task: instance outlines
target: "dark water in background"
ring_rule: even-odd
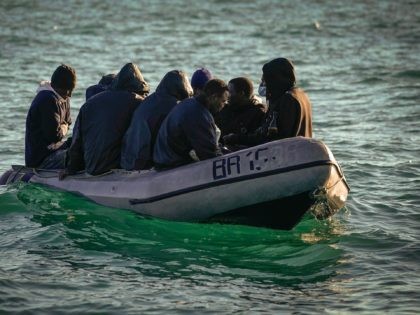
[[[108,314],[233,312],[258,313],[415,313],[419,310],[420,136],[420,3],[416,1],[264,1],[120,1],[3,1],[0,6],[0,171],[6,170],[10,164],[23,164],[24,123],[28,107],[40,80],[48,79],[59,62],[69,63],[77,69],[79,83],[72,99],[73,119],[83,102],[85,88],[130,60],[138,64],[153,89],[167,71],[176,68],[192,73],[198,66],[207,66],[217,76],[226,80],[246,74],[258,85],[263,63],[274,57],[285,56],[294,60],[300,85],[306,89],[313,103],[315,137],[327,143],[341,164],[352,188],[347,208],[325,223],[308,217],[292,231],[278,231],[248,227],[181,223],[144,219],[130,212],[103,207],[69,194],[31,185],[19,185],[0,189],[0,313]]]

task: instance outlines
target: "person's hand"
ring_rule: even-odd
[[[69,125],[66,123],[62,123],[60,126],[60,133],[62,137],[66,136],[68,132]]]
[[[70,174],[67,169],[64,169],[60,171],[58,175],[58,177],[60,181],[64,179],[69,175],[70,175]]]

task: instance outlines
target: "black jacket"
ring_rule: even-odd
[[[199,160],[203,160],[215,157],[221,154],[217,141],[216,130],[216,126],[213,117],[208,109],[195,98],[190,98],[183,101],[173,109],[163,122],[159,131],[154,149],[153,159],[156,166],[161,167],[173,167],[193,162],[194,160],[190,153],[193,149]]]
[[[255,98],[251,98],[247,102],[238,104],[228,104],[216,115],[215,120],[217,125],[221,131],[221,136],[233,133],[236,134],[246,134],[253,133],[264,121],[266,109],[264,105],[258,102]]]
[[[144,80],[139,69],[135,64],[127,63],[120,71],[111,84],[110,89],[95,95],[87,100],[80,110],[73,131],[73,140],[68,153],[67,172],[71,174],[77,171],[85,169],[87,173],[94,175],[102,174],[112,169],[120,168],[121,148],[123,137],[130,123],[133,113],[140,103],[145,98],[139,95],[147,94],[149,90],[148,84]]]
[[[269,110],[263,123],[253,134],[238,134],[231,138],[229,144],[241,144],[249,146],[255,145],[279,139],[300,136],[311,138],[312,136],[312,115],[311,104],[306,94],[301,88],[293,88],[292,89],[283,94],[283,96],[276,100],[270,103]]]
[[[297,136],[312,137],[312,111],[311,104],[307,95],[302,89],[295,86],[296,82],[293,65],[287,58],[278,58],[266,63],[263,67],[263,76],[265,80],[267,88],[267,100],[269,104],[269,109],[266,118],[261,126],[253,134],[247,135],[239,134],[229,139],[229,144],[234,144],[255,145],[274,140]]]
[[[37,167],[42,163],[45,158],[58,149],[59,149],[71,123],[70,110],[70,102],[60,97],[49,88],[38,92],[31,105],[28,112],[26,121],[25,144],[25,164],[29,167]]]
[[[118,91],[110,90],[98,94],[90,98],[80,109],[73,131],[73,140],[68,153],[68,157],[67,170],[71,173],[85,169],[87,173],[94,175],[101,174],[116,168],[120,168],[120,160],[122,139],[130,123],[134,111],[143,99],[136,94],[126,91]]]

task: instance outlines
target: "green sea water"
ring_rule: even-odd
[[[208,67],[217,77],[227,80],[239,76],[249,76],[257,88],[263,63],[278,56],[288,57],[295,63],[299,85],[306,90],[312,102],[315,137],[328,145],[341,165],[352,190],[346,207],[328,221],[318,221],[308,214],[291,232],[234,225],[182,223],[146,218],[126,210],[103,207],[78,196],[32,184],[18,184],[0,188],[0,314],[169,314],[173,313],[260,314],[416,314],[419,308],[420,214],[420,3],[416,1],[247,1],[85,1],[6,1],[0,3],[0,172],[6,171],[12,164],[23,164],[25,117],[39,81],[48,78],[59,63],[69,63],[77,69],[78,83],[72,99],[73,121],[84,100],[85,89],[99,80],[102,75],[117,70],[128,61],[137,63],[153,90],[167,71],[180,68],[190,75],[198,66]]]
[[[339,276],[337,266],[344,271],[346,263],[345,254],[337,245],[346,229],[336,218],[330,222],[317,221],[309,216],[293,231],[282,231],[230,225],[180,223],[144,218],[134,213],[99,206],[79,197],[33,185],[20,184],[5,190],[2,196],[3,205],[7,205],[7,211],[2,211],[2,249],[8,248],[7,253],[0,258],[3,311],[14,311],[29,308],[31,312],[40,307],[40,312],[47,310],[90,312],[98,306],[101,312],[169,311],[168,310],[229,312],[245,310],[262,311],[266,309],[289,309],[291,303],[284,299],[284,290],[298,294],[295,298],[306,304],[304,296],[299,297],[307,285],[314,286],[321,282],[324,290],[331,291],[340,290],[340,283],[331,280]],[[239,303],[241,299],[250,300],[250,304]]]

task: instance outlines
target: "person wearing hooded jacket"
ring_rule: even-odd
[[[206,83],[202,93],[198,96],[184,100],[172,110],[163,122],[159,130],[153,154],[153,158],[156,168],[160,169],[174,167],[222,155],[218,142],[217,128],[213,116],[222,109],[228,98],[228,89],[226,83],[219,79],[212,79]]]
[[[304,90],[296,86],[296,79],[293,65],[291,61],[285,58],[277,58],[265,64],[262,69],[263,73],[262,80],[266,86],[266,97],[269,107],[266,118],[261,126],[252,134],[247,135],[241,134],[231,134],[224,137],[223,140],[226,145],[241,144],[251,146],[279,139],[300,136],[312,138],[312,110],[310,101]]]
[[[253,85],[251,80],[245,77],[239,77],[230,80],[228,84],[229,92],[229,99],[227,104],[215,118],[216,124],[220,128],[222,137],[231,133],[242,134],[249,134],[254,132],[261,125],[265,118],[266,108],[256,97],[253,93]]]
[[[122,147],[121,164],[122,168],[129,170],[135,170],[148,169],[153,166],[153,149],[160,126],[162,122],[177,103],[191,96],[193,92],[187,76],[184,71],[174,70],[166,74],[159,84],[155,92],[148,96],[136,110],[133,115],[130,126],[125,134]]]
[[[66,176],[85,169],[88,174],[97,175],[104,173],[112,169],[120,168],[120,162],[122,139],[130,123],[133,113],[147,94],[149,90],[149,85],[145,82],[138,66],[132,63],[128,63],[121,69],[108,90],[88,99],[86,103],[81,107],[73,131],[73,140],[68,152],[68,162],[64,171],[60,175],[60,180]]]
[[[111,74],[104,75],[98,83],[90,86],[86,89],[85,95],[86,101],[90,98],[97,94],[98,94],[110,88],[111,85],[113,80],[116,76],[114,73],[109,73]]]
[[[76,71],[71,67],[62,63],[54,72],[51,78],[51,82],[46,81],[42,81],[37,91],[37,95],[32,102],[28,112],[26,120],[25,143],[25,166],[30,167],[48,169],[60,169],[64,168],[66,148],[69,146],[65,140],[71,122],[70,109],[70,98],[75,87],[76,83]]]

